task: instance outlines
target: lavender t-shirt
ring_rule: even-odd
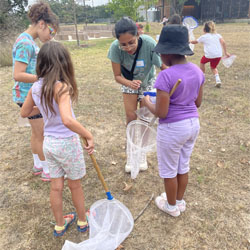
[[[44,136],[52,136],[58,138],[66,138],[77,134],[75,133],[66,127],[63,123],[60,116],[59,107],[53,98],[53,107],[55,111],[56,114],[50,112],[49,108],[48,111],[48,115],[46,115],[45,109],[41,103],[40,98],[41,94],[41,90],[43,82],[43,79],[40,79],[32,85],[32,97],[36,105],[39,109],[43,117],[44,121]],[[73,118],[75,118],[75,116],[72,107],[71,109]]]
[[[178,64],[171,67],[160,72],[158,76],[155,84],[155,88],[169,93],[178,79],[182,80],[178,87],[170,98],[169,110],[166,118],[158,120],[161,123],[170,123],[180,121],[186,119],[195,117],[199,117],[197,108],[195,102],[198,96],[200,87],[204,83],[205,79],[203,72],[194,64],[189,62],[185,64]]]

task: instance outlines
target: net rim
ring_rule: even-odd
[[[185,16],[183,19],[183,23],[184,25],[188,25],[189,29],[196,29],[199,25],[198,21],[195,17],[191,16]],[[195,26],[191,26],[187,23],[184,21],[187,19],[191,19],[197,24]]]

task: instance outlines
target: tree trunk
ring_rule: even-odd
[[[179,3],[179,1],[177,0],[171,0],[171,11],[172,9],[171,13],[172,11],[171,15],[176,14],[177,14],[181,15],[182,13],[183,8],[184,4],[185,3]]]
[[[73,8],[74,22],[76,34],[77,44],[77,46],[80,46],[80,43],[78,33],[77,22],[76,15],[76,11],[75,0],[72,0]]]

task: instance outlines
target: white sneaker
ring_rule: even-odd
[[[148,169],[148,165],[147,162],[142,162],[144,163],[141,163],[139,167],[140,171],[144,171]],[[131,171],[132,166],[127,163],[126,162],[125,171],[126,173],[130,173]]]
[[[181,203],[176,203],[176,204],[178,207],[179,208],[180,212],[184,212],[186,209],[186,204],[185,200],[182,200]],[[165,192],[160,195],[160,196],[167,201],[167,197]]]
[[[167,199],[166,201],[163,197],[159,196],[157,198],[156,196],[155,202],[158,208],[164,212],[165,212],[170,215],[174,217],[178,217],[180,215],[180,211],[178,206],[174,206],[176,207],[173,209],[169,209],[167,206]]]
[[[144,171],[148,169],[148,165],[146,160],[145,162],[141,163],[139,167],[140,171]]]
[[[132,169],[131,164],[130,166],[127,162],[125,166],[125,171],[126,173],[130,173],[131,171],[131,167]]]
[[[219,77],[218,79],[216,79],[215,87],[220,88],[221,86],[221,81]]]

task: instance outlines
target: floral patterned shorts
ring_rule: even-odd
[[[84,160],[83,151],[78,134],[70,137],[64,138],[58,138],[51,136],[45,136],[43,144],[43,150],[46,160],[48,164],[51,178],[58,178],[62,177],[66,174],[68,179],[74,180],[81,179],[86,173],[85,161]]]
[[[142,84],[140,88],[136,90],[135,90],[123,85],[121,87],[122,93],[129,94],[137,94],[138,96],[138,101],[139,101],[144,97],[143,93],[148,91],[152,90],[156,79],[154,78],[150,80],[149,81],[147,84]]]

